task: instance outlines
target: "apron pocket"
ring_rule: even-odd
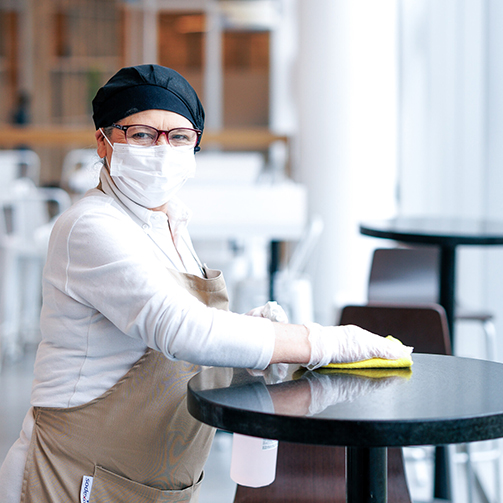
[[[175,503],[190,502],[193,496],[197,496],[192,501],[196,501],[203,475],[197,483],[182,490],[161,490],[138,483],[118,475],[96,465],[95,470],[90,499],[90,503]]]

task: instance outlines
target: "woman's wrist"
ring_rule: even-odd
[[[275,343],[271,364],[278,363],[291,363],[306,364],[310,361],[311,351],[311,347],[308,338],[309,331],[304,325],[298,325],[279,323],[273,323],[275,335]]]

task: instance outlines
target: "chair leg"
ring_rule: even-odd
[[[431,446],[418,446],[416,447],[407,447],[403,449],[404,462],[406,467],[407,479],[412,487],[422,496],[418,497],[425,500],[431,498],[433,494],[433,482],[432,478],[434,462],[434,448]]]
[[[501,484],[500,480],[501,466],[501,461],[500,456],[498,456],[495,461],[494,475],[495,477],[495,490],[496,496],[495,501],[496,503],[500,503],[501,501]],[[500,449],[501,439],[496,439],[497,445],[497,449],[499,450]]]
[[[495,324],[490,320],[488,320],[483,323],[483,328],[485,336],[486,342],[486,355],[489,360],[493,361],[497,361],[497,346]]]
[[[466,464],[467,488],[468,502],[473,503],[474,499],[474,493],[476,480],[475,479],[476,476],[474,470],[472,459],[472,450],[470,444],[465,444],[467,455]]]
[[[3,249],[0,254],[1,266],[2,269],[1,274],[4,282],[1,287],[0,298],[0,325],[4,357],[12,361],[16,361],[22,356],[19,326],[21,294],[19,282],[20,274],[20,265],[19,261],[12,250],[8,249]]]

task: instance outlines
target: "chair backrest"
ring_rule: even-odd
[[[399,304],[409,304],[438,303],[439,299],[440,250],[436,247],[423,247],[411,248],[387,248],[374,250],[368,286],[368,302],[387,302]]]
[[[60,185],[64,189],[74,193],[81,194],[94,187],[96,187],[99,181],[99,174],[102,164],[95,148],[88,148],[86,149],[75,149],[68,152],[63,161],[62,171]]]
[[[51,218],[60,214],[72,204],[69,194],[61,188],[45,187],[37,187],[27,176],[15,180],[10,184],[9,193],[0,193],[0,236],[4,237],[8,235],[17,240],[19,245],[24,242],[28,246],[32,243],[38,230],[50,222]]]
[[[40,158],[34,151],[26,149],[20,149],[16,150],[0,150],[0,190],[8,190],[10,183],[19,178],[26,177],[32,180],[36,185],[39,183],[40,171]]]
[[[383,336],[392,335],[407,345],[414,347],[414,351],[420,353],[443,354],[451,354],[451,347],[445,311],[440,305],[435,304],[415,306],[391,305],[373,305],[347,306],[342,310],[340,320],[341,325],[353,324],[375,333]]]

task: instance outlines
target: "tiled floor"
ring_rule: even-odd
[[[10,446],[18,437],[23,419],[29,407],[29,402],[32,378],[32,369],[33,365],[34,351],[29,351],[23,359],[16,363],[8,362],[4,363],[0,371],[0,459],[3,460]]]
[[[2,462],[10,446],[18,436],[22,421],[29,406],[29,398],[31,385],[34,351],[29,351],[23,359],[16,363],[5,363],[0,373],[0,462]],[[205,469],[206,477],[201,488],[200,503],[232,503],[236,486],[229,477],[232,435],[218,431]],[[454,480],[453,489],[455,503],[496,503],[501,501],[498,497],[501,491],[497,484],[501,477],[494,477],[494,462],[481,462],[476,464],[477,476],[472,486],[476,488],[479,480],[483,484],[487,497],[480,497],[480,491],[475,490],[473,499],[469,498],[469,487],[465,463],[453,463]],[[432,465],[424,455],[424,451],[416,449],[412,450],[406,449],[406,455],[409,460],[406,468],[412,496],[415,502],[431,501],[432,493]],[[472,447],[479,451],[487,446],[480,444]],[[451,450],[460,449],[452,446]]]

